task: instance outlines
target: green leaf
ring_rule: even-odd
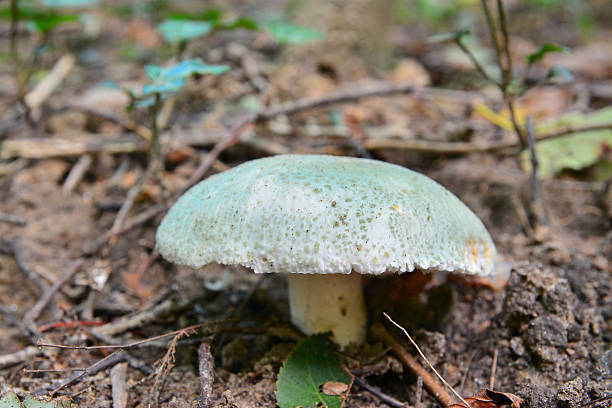
[[[23,406],[20,401],[16,394],[13,392],[9,392],[1,399],[0,400],[0,408],[23,408]]]
[[[68,22],[78,21],[78,15],[73,15],[61,14],[49,13],[51,14],[41,15],[31,19],[29,23],[30,23],[29,27],[35,31],[39,31],[45,33],[49,32],[59,25],[63,23]]]
[[[330,340],[330,335],[327,333],[314,335],[301,341],[286,360],[279,373],[276,392],[277,402],[280,408],[315,407],[341,408],[352,384],[353,377],[343,368],[340,358],[335,352],[335,346]],[[346,391],[341,395],[327,395],[320,389],[327,382],[335,382],[347,384]]]
[[[167,19],[158,25],[157,29],[165,40],[170,43],[175,44],[193,39],[207,34],[212,30],[213,26],[209,21],[201,21],[182,19]]]
[[[145,66],[145,73],[152,83],[143,86],[143,95],[149,95],[155,93],[160,93],[175,92],[181,89],[184,85],[187,78],[195,74],[206,75],[204,74],[219,75],[229,70],[229,66],[225,65],[210,65],[206,64],[200,59],[192,59],[183,61],[175,65],[168,67],[163,67],[151,65]]]
[[[231,22],[218,24],[219,28],[230,30],[238,29],[255,30],[258,28],[258,24],[253,20],[244,17],[240,17],[235,20]]]
[[[263,25],[263,28],[267,30],[279,43],[285,43],[298,44],[323,39],[325,34],[313,28],[295,25],[287,22],[278,21],[276,22],[270,22]]]
[[[551,43],[544,43],[539,49],[533,53],[529,54],[526,58],[527,64],[534,64],[539,62],[543,60],[543,59],[547,54],[552,53],[559,52],[570,53],[569,48]]]
[[[575,133],[542,141],[536,143],[536,152],[539,164],[537,177],[541,178],[553,176],[565,169],[580,170],[598,163],[602,158],[607,146],[612,146],[612,129],[602,129]],[[536,129],[536,136],[565,129],[612,123],[612,108],[608,107],[589,114],[575,113],[566,114],[552,121],[538,125]],[[523,151],[520,156],[521,166],[527,171],[531,170],[529,151]]]
[[[0,408],[71,408],[71,402],[64,397],[43,399],[34,398],[31,394],[26,394],[22,402],[14,392],[8,392],[0,401]]]

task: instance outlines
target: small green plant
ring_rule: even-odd
[[[182,61],[174,65],[166,67],[151,65],[145,66],[145,73],[150,82],[142,86],[142,98],[134,100],[134,106],[141,108],[148,108],[151,119],[151,137],[150,160],[149,165],[155,172],[163,167],[163,161],[157,123],[157,116],[163,100],[180,92],[185,85],[188,78],[195,75],[219,75],[228,71],[230,66],[224,65],[210,65],[206,64],[200,59],[194,59]]]

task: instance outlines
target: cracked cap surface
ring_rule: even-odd
[[[157,247],[164,258],[175,263],[197,267],[213,262],[229,265],[238,264],[251,268],[258,273],[282,272],[287,273],[349,273],[353,270],[363,274],[411,271],[415,268],[485,275],[491,273],[496,255],[495,245],[480,219],[454,195],[430,178],[397,165],[374,160],[318,155],[281,155],[249,161],[230,170],[210,177],[191,188],[173,206],[163,220],[156,233]]]

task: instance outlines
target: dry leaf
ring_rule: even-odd
[[[321,385],[321,391],[326,395],[343,395],[348,389],[349,387],[350,386],[342,382],[334,382],[330,381]]]
[[[486,389],[481,389],[471,397],[465,398],[465,400],[468,404],[468,407],[467,407],[462,403],[453,404],[448,408],[495,408],[509,406],[512,408],[519,408],[523,400],[519,397],[513,394],[494,391]]]

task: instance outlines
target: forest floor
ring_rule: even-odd
[[[129,407],[166,406],[197,406],[200,390],[197,348],[203,342],[210,344],[214,363],[214,383],[209,392],[213,407],[275,407],[276,376],[282,363],[302,335],[289,324],[285,279],[279,275],[256,275],[246,268],[211,265],[198,271],[165,262],[155,251],[154,234],[171,198],[189,184],[192,173],[205,170],[205,177],[254,158],[285,153],[312,153],[370,157],[410,167],[438,181],[465,202],[485,223],[500,252],[496,277],[475,279],[449,274],[407,274],[368,279],[365,286],[371,322],[380,321],[383,310],[411,332],[433,365],[465,398],[492,384],[495,390],[515,394],[524,399],[523,407],[612,407],[612,191],[592,176],[592,168],[546,177],[539,182],[547,224],[534,224],[529,177],[512,149],[481,149],[485,146],[514,143],[516,136],[474,113],[475,106],[485,103],[493,110],[503,111],[503,101],[496,89],[477,90],[459,85],[478,76],[473,70],[452,65],[438,51],[401,43],[410,30],[397,30],[397,54],[408,55],[386,73],[361,71],[352,81],[338,80],[329,67],[292,60],[259,35],[232,32],[189,52],[209,62],[230,64],[230,73],[191,81],[170,108],[162,133],[165,166],[159,179],[148,178],[123,222],[116,219],[128,195],[147,172],[146,112],[125,112],[129,99],[122,90],[94,85],[110,78],[133,90],[143,84],[142,63],[115,55],[120,39],[127,38],[143,50],[142,60],[149,61],[160,41],[151,22],[106,16],[101,35],[74,51],[56,51],[69,42],[70,33],[59,33],[56,48],[39,62],[50,69],[64,54],[78,55],[55,92],[32,111],[30,124],[14,100],[14,70],[9,62],[0,62],[1,106],[0,191],[0,391],[45,395],[57,388],[57,396],[69,396],[75,406],[109,407],[120,388],[127,394]],[[575,51],[562,60],[575,71],[575,83],[535,88],[517,102],[541,121],[573,110],[594,111],[611,105],[612,57],[608,31],[603,29],[584,44],[574,39]],[[435,400],[389,349],[370,332],[365,346],[346,351],[348,369],[381,392],[413,406],[437,406]],[[260,120],[237,133],[236,126],[258,106],[267,108],[308,97],[326,98],[339,92],[352,93],[346,101]],[[379,396],[354,383],[344,407],[385,407]],[[38,343],[66,345],[130,345],[121,352],[111,349],[78,350],[34,346]],[[517,62],[531,50],[525,37],[515,38]],[[89,367],[87,374],[66,386],[74,368]],[[388,325],[388,331],[412,352],[402,333]],[[370,89],[386,95],[369,98],[355,97]],[[98,371],[96,364],[107,356],[112,363]],[[454,143],[469,150],[461,153],[447,148]],[[401,90],[410,82],[430,86]]]

